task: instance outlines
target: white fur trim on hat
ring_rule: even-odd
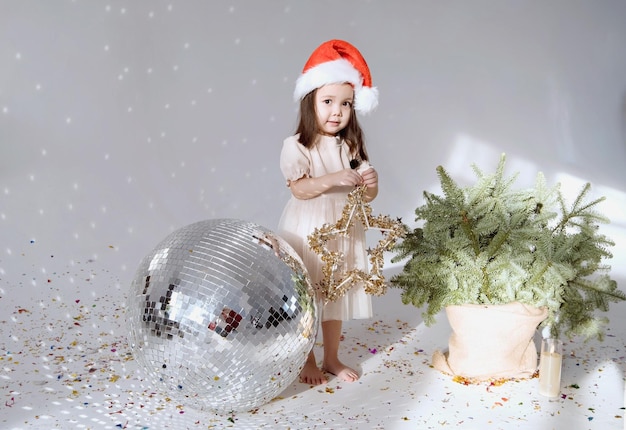
[[[360,74],[352,65],[348,60],[341,59],[321,63],[309,69],[298,77],[294,92],[294,100],[298,101],[312,91],[325,85],[341,83],[351,83],[356,90],[362,86],[362,78]]]

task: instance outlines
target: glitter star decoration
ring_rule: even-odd
[[[334,301],[343,296],[355,283],[363,282],[365,293],[373,295],[383,295],[386,291],[386,283],[382,272],[384,264],[384,251],[390,251],[394,246],[397,240],[405,236],[406,230],[400,219],[393,220],[388,216],[379,215],[374,218],[370,204],[363,201],[363,196],[366,186],[360,186],[348,194],[346,204],[343,209],[341,218],[333,224],[327,223],[313,231],[308,237],[308,244],[312,251],[319,255],[324,264],[322,268],[323,278],[316,287],[326,302]],[[369,273],[359,269],[355,269],[341,273],[341,268],[344,257],[341,252],[328,250],[327,242],[340,236],[348,236],[350,227],[357,221],[361,222],[365,230],[372,229],[380,230],[383,236],[375,248],[367,250],[371,267]]]

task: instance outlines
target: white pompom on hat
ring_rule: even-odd
[[[359,51],[352,45],[346,41],[334,39],[323,43],[314,50],[304,67],[301,75],[297,79],[293,98],[298,101],[314,90],[328,84],[349,83],[353,86],[355,93],[354,108],[358,113],[366,114],[374,110],[378,104],[378,89],[372,86],[372,81],[368,65]]]

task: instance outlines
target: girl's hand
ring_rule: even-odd
[[[372,201],[378,193],[378,173],[371,167],[367,167],[363,169],[361,174],[353,169],[346,169],[319,177],[303,177],[297,180],[289,182],[289,186],[292,193],[296,198],[303,199],[309,199],[314,198],[336,187],[367,185],[364,197],[367,202]]]
[[[371,165],[368,169],[361,172],[361,176],[363,181],[363,184],[367,186],[369,188],[373,188],[378,186],[378,175],[376,171]]]
[[[345,169],[340,171],[333,173],[333,182],[335,186],[355,186],[363,184],[363,179],[361,175],[352,169]]]

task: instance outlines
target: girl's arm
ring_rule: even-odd
[[[308,177],[303,177],[295,181],[290,181],[289,186],[291,191],[294,196],[299,199],[310,199],[315,197],[336,187],[347,186],[356,186],[364,183],[364,178],[353,169],[344,169],[337,172],[314,178]],[[377,185],[376,192],[377,194]]]

